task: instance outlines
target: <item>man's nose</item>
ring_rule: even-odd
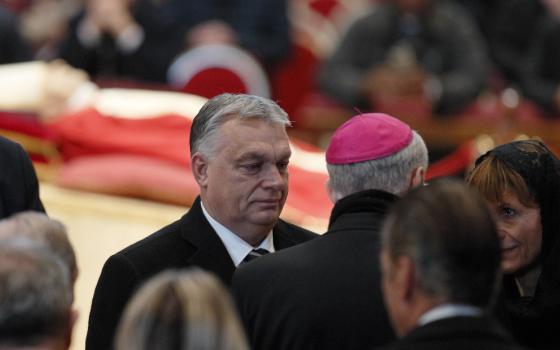
[[[274,165],[270,165],[272,166],[267,167],[267,170],[264,176],[265,176],[263,183],[267,187],[271,187],[276,189],[280,189],[284,187],[285,181],[285,172],[284,172],[280,169]]]

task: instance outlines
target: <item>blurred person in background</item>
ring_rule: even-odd
[[[514,336],[523,345],[540,349],[556,349],[560,347],[558,336],[558,316],[560,312],[560,224],[560,163],[554,154],[540,141],[529,140],[512,142],[497,147],[477,159],[476,164],[468,178],[468,182],[480,191],[490,205],[496,220],[501,246],[501,268],[504,274],[502,290],[497,308],[498,315]]]
[[[495,7],[493,22],[489,25],[489,31],[488,36],[490,52],[498,74],[501,75],[502,85],[509,85],[519,90],[522,79],[521,73],[524,66],[527,62],[527,58],[531,44],[535,37],[539,22],[546,12],[542,0],[497,0]]]
[[[27,153],[21,145],[10,140],[0,136],[0,164],[2,167],[0,174],[0,219],[21,211],[32,210],[41,212],[45,212],[45,210],[39,196],[39,183],[32,163]]]
[[[184,0],[87,0],[80,14],[71,21],[67,36],[60,49],[60,56],[75,67],[84,69],[94,77],[125,78],[143,81],[165,82],[165,73],[173,59],[183,51],[199,46],[208,45],[231,45],[238,46],[250,52],[269,69],[287,55],[291,42],[286,0],[210,0],[206,1]]]
[[[21,35],[18,18],[11,11],[11,10],[4,5],[0,4],[0,64],[20,62],[31,60],[32,56],[31,49],[29,45]]]
[[[115,348],[119,350],[150,350],[154,349],[177,350],[249,350],[242,327],[239,321],[230,296],[224,286],[215,276],[200,269],[193,268],[186,270],[169,270],[156,275],[137,291],[127,306],[117,332]]]
[[[366,106],[383,111],[383,107],[407,103],[415,105],[414,114],[447,114],[459,111],[474,101],[485,87],[489,63],[484,41],[474,21],[465,9],[452,1],[440,0],[391,0],[378,3],[371,13],[352,24],[333,54],[326,60],[319,75],[319,83],[322,90],[346,106]]]
[[[507,350],[520,349],[509,334],[491,317],[491,308],[496,296],[501,275],[499,271],[500,261],[500,245],[492,215],[483,198],[461,180],[440,179],[432,182],[427,186],[412,191],[392,207],[382,229],[381,257],[383,294],[393,326],[400,339],[384,349],[431,349],[482,349]]]
[[[5,349],[40,350],[67,350],[71,343],[72,331],[77,316],[72,309],[72,296],[69,271],[63,262],[42,245],[22,237],[0,240],[0,348]]]
[[[22,35],[30,45],[33,52],[33,59],[48,61],[57,57],[59,48],[67,32],[68,21],[75,15],[79,9],[81,4],[81,0],[35,0],[23,8],[19,14],[21,26]]]
[[[60,47],[59,56],[74,67],[83,69],[90,74],[93,79],[102,80],[134,80],[140,82],[165,82],[165,76],[168,65],[180,49],[181,41],[181,36],[174,24],[158,13],[158,7],[149,0],[86,0],[81,11],[70,21],[66,36]]]
[[[175,0],[183,11],[178,19],[181,24],[181,18],[187,18],[187,11],[192,12],[190,7],[196,7],[200,17],[194,21],[192,25],[185,24],[185,29],[188,48],[204,45],[218,44],[233,45],[239,46],[254,55],[266,68],[270,68],[287,56],[291,42],[287,0],[209,0],[203,2]]]
[[[560,118],[560,68],[559,64],[560,60],[560,0],[541,0],[542,5],[546,10],[546,15],[542,17],[538,23],[538,27],[530,38],[530,46],[528,50],[527,58],[519,68],[521,79],[521,91],[526,97],[534,102],[543,109],[545,117]]]

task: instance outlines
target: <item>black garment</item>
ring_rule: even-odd
[[[379,238],[379,227],[389,206],[397,197],[384,191],[371,190],[353,194],[338,201],[333,210],[328,232],[316,240],[270,255],[262,257],[239,268],[234,275],[232,289],[253,350],[293,350],[366,349],[395,339],[383,304],[380,286],[380,272],[378,264]]]
[[[494,19],[489,31],[489,48],[494,62],[499,70],[510,83],[518,85],[522,82],[521,73],[527,63],[529,50],[534,39],[537,31],[538,22],[545,13],[545,9],[540,1],[530,0],[498,0],[495,6],[495,14]]]
[[[238,36],[239,45],[254,55],[263,63],[265,68],[269,70],[289,55],[291,44],[290,25],[288,17],[288,0],[235,0],[230,23]]]
[[[17,17],[2,5],[0,5],[0,64],[20,62],[31,60],[32,58],[31,50],[28,43],[22,38],[18,28]]]
[[[318,75],[320,87],[326,93],[349,107],[368,105],[364,89],[365,79],[370,71],[385,63],[396,47],[403,45],[411,47],[418,64],[441,83],[441,95],[435,105],[436,112],[446,114],[456,112],[475,100],[486,84],[489,61],[483,39],[470,15],[460,6],[450,1],[433,1],[428,11],[414,20],[407,16],[401,15],[394,1],[383,1],[369,14],[355,21],[350,27],[331,56],[326,59]]]
[[[0,176],[0,218],[5,218],[10,216],[15,213],[29,210],[45,212],[44,208],[39,197],[39,189],[38,182],[34,168],[27,153],[20,145],[0,136],[0,163],[1,167]]]
[[[167,69],[174,58],[183,48],[184,38],[182,33],[172,19],[167,17],[167,13],[158,9],[150,0],[139,0],[133,2],[131,11],[136,21],[144,32],[144,39],[138,48],[129,52],[123,50],[119,48],[115,39],[109,35],[103,33],[99,41],[92,46],[88,46],[81,42],[78,35],[79,27],[85,15],[84,10],[70,21],[67,36],[61,45],[59,56],[71,65],[86,71],[95,79],[125,79],[152,82],[165,82]]]
[[[552,17],[545,17],[540,20],[538,31],[536,29],[536,34],[531,37],[531,46],[525,62],[520,68],[520,74],[522,78],[521,85],[523,94],[552,115],[558,116],[560,112],[555,96],[560,88],[560,19]]]
[[[520,346],[516,345],[510,335],[494,321],[485,317],[453,317],[435,321],[415,329],[399,340],[384,348],[384,350],[403,350],[407,349],[414,350],[445,350],[522,350]]]
[[[560,312],[560,162],[548,148],[540,141],[531,140],[513,142],[499,146],[477,159],[476,166],[488,155],[494,156],[505,163],[522,177],[539,206],[540,210],[542,230],[542,249],[539,259],[542,266],[541,274],[538,280],[534,297],[521,297],[512,275],[505,275],[501,296],[498,300],[497,309],[498,315],[520,343],[529,347],[544,349],[560,349],[560,342],[558,338],[560,327],[558,320]]]
[[[199,197],[192,207],[182,218],[140,241],[111,256],[104,265],[93,298],[85,349],[92,350],[111,349],[115,330],[124,308],[134,291],[144,282],[157,273],[170,268],[185,268],[191,266],[197,266],[214,273],[228,286],[235,267],[223,243],[203,215]],[[316,237],[316,234],[280,220],[273,229],[273,240],[276,249],[283,249],[306,241]]]
[[[291,44],[290,27],[288,16],[288,0],[206,0],[202,1],[188,0],[171,0],[166,7],[170,18],[182,27],[182,31],[186,33],[195,26],[206,21],[215,20],[220,20],[230,25],[236,34],[239,45],[254,55],[268,68],[287,56]]]

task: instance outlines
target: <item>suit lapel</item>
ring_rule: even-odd
[[[230,283],[235,267],[224,245],[217,234],[212,228],[204,216],[201,209],[200,198],[197,198],[188,213],[183,217],[181,225],[181,236],[197,248],[196,252],[189,258],[188,265],[195,265],[211,271],[217,274],[226,284]]]

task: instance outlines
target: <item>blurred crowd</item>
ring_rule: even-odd
[[[100,0],[52,0],[12,1],[2,1],[2,46],[0,62],[6,63],[37,59],[48,60],[60,57],[73,66],[85,70],[94,77],[129,78],[145,81],[164,82],[166,70],[174,57],[184,50],[195,46],[211,44],[235,44],[247,49],[267,65],[279,60],[289,51],[289,28],[285,1],[240,0],[232,1],[216,0],[212,1]]]
[[[312,77],[314,89],[332,101],[344,107],[373,108],[380,110],[405,102],[418,114],[447,115],[460,113],[489,91],[498,94],[509,87],[536,106],[541,116],[552,117],[560,112],[560,69],[556,63],[560,57],[560,0],[335,0],[214,0],[210,1],[162,0],[1,0],[0,5],[0,63],[62,59],[74,67],[85,70],[94,81],[128,80],[145,83],[167,85],[169,67],[180,54],[193,48],[206,45],[225,45],[239,47],[251,54],[262,67],[271,82],[273,98],[281,99],[275,88],[275,74],[294,59],[296,45],[302,45],[302,40],[296,40],[296,27],[302,28],[302,8],[313,11],[332,23],[335,30],[328,32],[326,26],[307,29],[313,37],[325,36],[331,48],[318,53],[317,67],[307,67]],[[280,84],[296,86],[304,84],[301,72],[293,75]]]

